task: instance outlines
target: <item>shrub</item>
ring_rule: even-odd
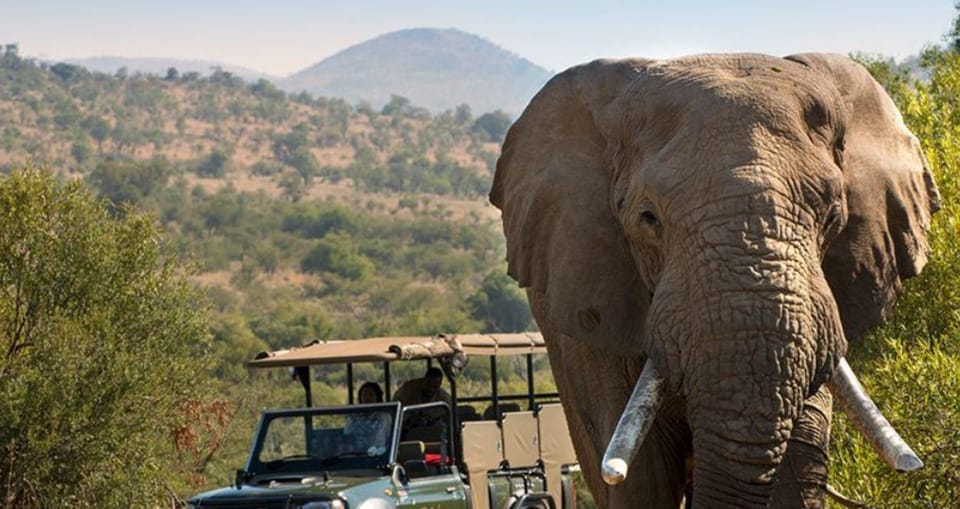
[[[168,505],[168,492],[178,486],[171,433],[179,426],[180,403],[199,396],[203,386],[207,337],[204,306],[162,241],[152,218],[130,212],[117,220],[78,182],[60,185],[50,173],[21,169],[0,182],[0,349],[7,354],[0,363],[0,479],[0,498],[6,507],[112,507]]]

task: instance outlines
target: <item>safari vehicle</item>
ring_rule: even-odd
[[[336,509],[420,508],[425,509],[576,509],[576,491],[568,474],[579,469],[557,393],[541,394],[534,391],[533,356],[547,352],[541,334],[506,334],[379,338],[312,343],[296,349],[262,353],[247,363],[251,368],[291,368],[305,389],[305,408],[263,412],[245,467],[237,472],[233,486],[196,495],[188,501],[189,507]],[[440,364],[449,384],[452,406],[442,402],[402,407],[398,402],[354,404],[354,363],[381,363],[387,394],[392,394],[391,363],[412,361]],[[312,405],[310,366],[345,364],[347,384],[347,406],[317,408]],[[489,357],[491,378],[489,396],[458,397],[457,377],[470,358]],[[498,356],[526,357],[527,394],[500,394],[497,378]],[[376,433],[355,433],[351,422],[375,422]],[[489,404],[482,415],[470,404]]]

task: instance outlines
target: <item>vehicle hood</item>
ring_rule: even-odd
[[[382,496],[393,486],[390,477],[386,475],[375,477],[368,476],[354,477],[343,475],[335,475],[325,482],[322,476],[308,476],[301,480],[279,479],[273,482],[259,483],[255,485],[244,484],[240,488],[232,487],[222,488],[202,493],[190,498],[188,502],[201,507],[215,507],[247,502],[277,502],[281,504],[342,498],[349,502],[378,494]]]

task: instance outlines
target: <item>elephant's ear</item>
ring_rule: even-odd
[[[645,61],[597,61],[559,73],[539,92],[509,131],[498,163],[490,196],[491,202],[501,210],[507,242],[508,271],[530,295],[537,309],[547,312],[550,328],[572,337],[588,337],[625,353],[636,351],[649,295],[640,281],[623,232],[612,211],[610,196],[614,167],[608,133],[619,120],[620,112],[611,105],[639,72]]]
[[[921,273],[929,255],[928,234],[931,217],[940,207],[940,197],[917,140],[906,127],[893,102],[881,87],[862,66],[841,55],[804,54],[787,57],[828,74],[843,98],[847,114],[842,169],[845,179],[849,217],[845,230],[833,241],[824,259],[824,269],[838,305],[847,337],[854,338],[869,328],[882,322],[889,316],[902,289],[902,281]]]

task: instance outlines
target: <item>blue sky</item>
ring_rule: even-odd
[[[216,60],[282,76],[301,69],[354,44],[392,30],[416,27],[456,28],[476,34],[549,69],[558,70],[595,58],[637,56],[659,58],[706,52],[749,51],[781,55],[802,51],[865,52],[900,58],[917,53],[924,45],[940,43],[956,12],[952,0],[796,1],[634,1],[594,0],[589,2],[501,0],[446,1],[286,0],[257,1],[241,0],[3,0],[0,4],[0,43],[18,42],[24,55],[52,59],[108,55]]]

